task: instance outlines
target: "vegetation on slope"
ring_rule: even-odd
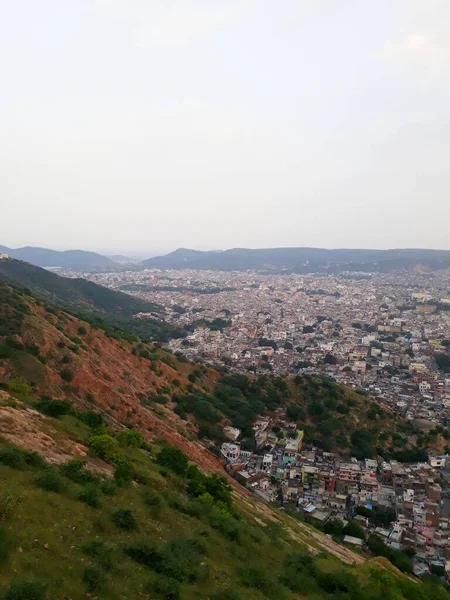
[[[131,333],[140,337],[145,340],[155,339],[164,340],[177,335],[177,330],[167,323],[153,319],[137,319],[132,317],[136,314],[142,312],[160,312],[159,306],[104,287],[83,279],[72,279],[61,277],[51,272],[21,261],[11,259],[0,261],[0,284],[9,283],[29,290],[40,299],[50,304],[97,322],[104,321],[106,325],[125,329]]]
[[[264,414],[273,414],[277,408],[284,407],[287,418],[305,432],[304,443],[316,445],[326,451],[338,450],[343,453],[362,459],[381,455],[405,461],[427,460],[427,447],[434,447],[440,431],[432,431],[424,437],[411,424],[388,412],[368,397],[338,384],[330,378],[308,375],[292,377],[261,376],[255,377],[234,374],[222,376],[213,393],[207,394],[199,392],[175,397],[177,404],[176,412],[182,416],[192,413],[198,425],[200,435],[219,442],[224,440],[221,426],[225,421],[240,429],[243,446],[248,449],[255,449],[254,432],[252,426],[256,418]]]

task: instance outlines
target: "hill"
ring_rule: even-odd
[[[384,272],[400,269],[412,269],[418,267],[433,269],[450,268],[450,251],[413,249],[383,250],[345,249],[293,248],[247,249],[236,248],[224,251],[199,251],[181,248],[171,253],[143,261],[142,265],[148,268],[175,269],[230,270],[243,271],[251,269],[272,272],[285,271],[299,273],[309,273],[320,272],[337,273],[345,271]]]
[[[69,279],[22,261],[8,259],[0,261],[0,283],[9,282],[28,289],[39,298],[51,304],[91,319],[102,320],[108,325],[114,327],[120,327],[147,340],[152,339],[164,340],[169,335],[178,333],[172,326],[154,318],[146,319],[137,319],[133,316],[138,313],[159,313],[161,307],[82,279]]]
[[[0,246],[0,253],[5,253],[15,259],[25,261],[34,265],[42,267],[57,267],[69,269],[95,269],[112,269],[116,266],[114,261],[109,258],[97,253],[80,250],[57,251],[45,248],[35,247],[30,246],[14,249],[4,246]]]
[[[102,330],[67,313],[44,305],[25,292],[4,284],[0,288],[0,394],[0,597],[4,600],[49,600],[53,598],[164,599],[203,600],[341,599],[449,600],[446,590],[432,581],[421,583],[404,576],[385,561],[355,554],[276,508],[257,502],[246,490],[227,477],[218,458],[197,441],[197,433],[207,413],[203,404],[217,398],[233,420],[238,414],[250,420],[249,410],[267,412],[282,404],[291,405],[290,385],[301,389],[295,401],[311,404],[309,387],[303,381],[263,380],[225,375],[203,365],[195,365],[152,345],[111,338]],[[176,414],[179,403],[188,408],[196,397],[192,413]],[[325,387],[314,390],[322,398]],[[259,384],[260,405],[254,385]]]

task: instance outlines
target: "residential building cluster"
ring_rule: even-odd
[[[427,573],[434,566],[450,571],[450,459],[449,455],[429,457],[428,462],[407,464],[394,461],[367,459],[359,461],[354,458],[344,460],[336,454],[323,452],[316,447],[302,448],[303,432],[296,429],[296,424],[287,421],[283,409],[276,409],[274,418],[262,417],[253,424],[258,448],[253,452],[242,449],[237,439],[240,431],[228,427],[223,431],[230,440],[221,446],[221,455],[228,471],[238,481],[261,499],[268,502],[277,502],[286,509],[298,512],[301,518],[322,528],[328,521],[337,519],[345,523],[352,519],[362,527],[366,534],[373,533],[379,536],[385,544],[396,550],[409,549],[414,550],[414,571],[418,576]],[[381,526],[372,523],[369,515],[380,510],[391,517]],[[364,547],[363,539],[348,535],[343,538],[343,543]],[[358,514],[358,507],[365,509],[364,515]]]

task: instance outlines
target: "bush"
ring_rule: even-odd
[[[42,489],[48,492],[60,492],[64,489],[63,483],[60,477],[56,471],[53,468],[49,467],[43,471],[43,472],[36,480],[36,484]]]
[[[93,541],[86,542],[81,548],[82,551],[96,561],[103,569],[108,570],[112,569],[114,562],[115,551],[114,547],[100,540],[91,540]]]
[[[111,460],[114,456],[117,450],[117,441],[112,437],[106,434],[102,434],[94,436],[90,439],[88,444],[93,454],[105,460]]]
[[[241,600],[241,596],[235,591],[231,588],[225,588],[225,589],[217,591],[210,596],[210,600]]]
[[[16,580],[10,583],[9,587],[3,596],[2,600],[43,600],[45,596],[44,587],[43,585],[37,582],[28,580]]]
[[[78,498],[81,501],[85,503],[89,506],[93,508],[100,508],[100,493],[99,488],[95,485],[89,484],[79,493]]]
[[[186,538],[179,538],[168,541],[163,548],[159,546],[152,540],[143,540],[132,546],[125,548],[125,553],[135,561],[148,567],[163,575],[181,582],[193,582],[197,580],[199,576],[199,571],[200,557],[204,554],[205,550],[199,541]]]
[[[107,495],[108,496],[112,496],[116,494],[117,492],[117,486],[115,482],[107,479],[103,481],[100,488],[103,494]]]
[[[150,508],[151,515],[155,518],[159,517],[163,503],[162,498],[160,494],[152,490],[144,490],[142,495],[144,503]]]
[[[88,592],[93,592],[99,589],[102,583],[104,578],[104,574],[102,570],[99,566],[95,565],[89,565],[85,567],[83,574],[83,581],[87,584]]]
[[[17,448],[11,446],[7,446],[0,449],[0,463],[11,468],[16,469],[20,469],[24,468],[26,464],[24,457],[24,452]]]
[[[53,400],[49,398],[42,398],[36,403],[35,408],[46,415],[52,417],[57,418],[72,412],[72,406],[70,402],[63,400]]]
[[[199,578],[199,569],[200,557],[205,553],[205,549],[198,540],[186,538],[176,538],[167,542],[163,550],[161,563],[157,566],[156,570],[164,574],[181,582],[187,581],[191,583],[195,581]]]
[[[342,534],[350,536],[355,537],[362,539],[365,539],[365,534],[364,530],[357,522],[353,520],[349,520],[347,524],[342,530]]]
[[[130,465],[127,460],[121,460],[117,465],[114,472],[114,477],[115,481],[118,486],[125,486],[129,484],[133,479],[133,471]],[[117,456],[114,458],[117,459]]]
[[[117,436],[117,439],[119,443],[125,446],[136,448],[141,448],[145,443],[144,438],[141,433],[133,429],[122,430]]]
[[[4,565],[7,561],[9,557],[10,552],[13,550],[15,545],[14,542],[7,531],[4,527],[0,527],[0,566]]]
[[[127,509],[119,509],[112,514],[111,517],[112,522],[118,527],[125,530],[135,530],[139,527],[137,521],[131,511]]]
[[[150,568],[154,568],[162,562],[162,553],[161,549],[153,539],[146,539],[137,542],[135,545],[126,547],[124,551],[126,555],[136,562]]]
[[[15,378],[9,382],[8,388],[10,392],[24,396],[28,396],[30,391],[30,387],[23,378]]]
[[[6,521],[13,517],[16,509],[18,505],[22,502],[22,496],[16,496],[8,489],[7,489],[0,493],[0,521]]]
[[[265,571],[258,567],[244,566],[239,571],[240,578],[244,586],[258,590],[268,598],[272,600],[280,600],[284,598],[285,594],[282,586],[271,577],[270,572]]]
[[[156,460],[158,464],[169,469],[175,473],[181,476],[185,475],[187,471],[188,465],[188,460],[186,455],[180,450],[176,448],[169,446],[165,446],[159,453]]]
[[[74,458],[65,463],[60,466],[60,472],[65,476],[76,483],[83,485],[90,484],[94,483],[98,481],[98,477],[84,468],[86,463],[80,459]]]
[[[162,575],[158,575],[151,583],[146,586],[151,598],[159,598],[162,600],[178,600],[181,598],[180,593],[180,586],[178,582],[172,578]]]
[[[71,370],[67,368],[60,370],[60,377],[65,381],[68,383],[70,383],[71,382],[73,378],[73,374]]]

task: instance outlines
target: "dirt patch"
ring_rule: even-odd
[[[36,411],[28,407],[18,408],[7,406],[0,406],[0,436],[12,443],[29,451],[34,451],[51,464],[61,464],[75,457],[82,458],[86,461],[86,468],[94,472],[107,476],[113,476],[113,470],[111,466],[99,459],[92,458],[87,455],[87,447],[68,438],[61,438],[52,427],[48,419]]]

